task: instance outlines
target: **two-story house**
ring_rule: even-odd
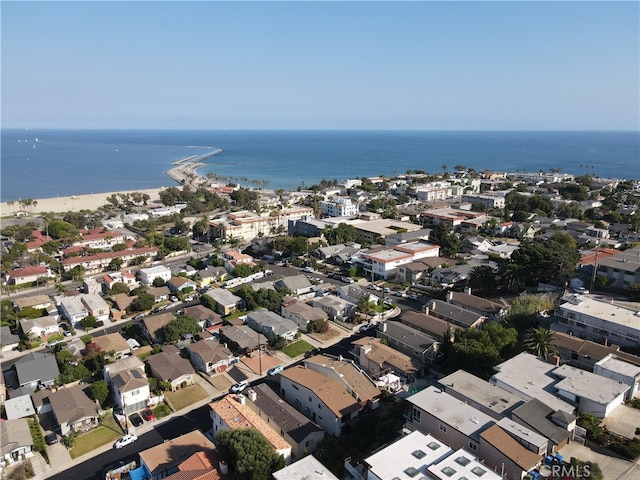
[[[284,302],[281,307],[281,314],[283,318],[291,320],[295,323],[299,330],[306,332],[310,322],[321,320],[328,320],[328,316],[325,311],[318,307],[314,307],[302,302],[294,301],[286,304]]]
[[[298,459],[315,450],[318,445],[324,438],[324,431],[318,426],[278,396],[274,390],[265,383],[256,385],[246,392],[247,402],[246,404],[275,430],[292,446],[292,458]]]
[[[215,435],[219,431],[223,429],[228,429],[251,428],[258,430],[269,442],[277,454],[282,455],[287,465],[291,462],[291,445],[276,431],[272,427],[250,408],[246,404],[246,397],[241,394],[239,395],[227,395],[216,401],[210,403],[212,426],[211,434]]]
[[[286,369],[280,374],[280,394],[286,401],[300,411],[308,418],[319,425],[328,433],[337,437],[341,436],[345,427],[366,407],[374,409],[378,407],[381,392],[375,385],[372,380],[350,362],[335,360],[325,356],[318,355],[305,361],[304,365]]]
[[[145,371],[144,363],[137,356],[130,356],[119,360],[114,363],[105,365],[103,371],[105,379],[110,385],[115,404],[120,407],[125,414],[133,412],[144,408],[148,405],[150,397],[150,390],[148,380]]]

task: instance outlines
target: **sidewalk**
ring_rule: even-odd
[[[100,454],[110,450],[114,447],[112,442],[106,444],[82,456],[72,459],[66,447],[60,442],[47,447],[50,458],[55,459],[50,466],[46,464],[41,467],[40,471],[36,471],[35,480],[43,480],[62,472],[71,467],[89,460]],[[140,436],[169,421],[176,417],[178,417],[189,411],[199,408],[210,403],[212,399],[227,393],[228,392],[221,392],[204,379],[197,375],[196,377],[196,383],[202,387],[207,393],[207,397],[167,416],[150,422],[145,422],[139,427],[135,427],[135,434]]]

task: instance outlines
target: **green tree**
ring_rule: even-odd
[[[375,302],[371,301],[369,294],[365,294],[358,298],[356,306],[358,311],[363,314],[368,318],[371,314],[375,312],[377,305]]]
[[[470,271],[468,282],[470,287],[475,291],[481,292],[482,294],[489,295],[495,292],[497,283],[496,280],[496,274],[491,266],[483,265],[481,266],[475,267]]]
[[[173,342],[179,340],[182,336],[187,334],[196,335],[202,330],[194,317],[187,315],[181,315],[167,324],[163,329],[163,337],[166,342]]]
[[[124,293],[128,295],[130,291],[129,286],[122,282],[116,282],[112,285],[111,289],[109,289],[107,293],[112,296],[118,294]]]
[[[70,239],[75,237],[79,235],[78,228],[74,225],[70,223],[61,220],[55,220],[50,222],[48,228],[49,236],[55,240],[62,239]]]
[[[154,296],[144,292],[137,293],[137,298],[132,302],[130,306],[130,310],[134,312],[138,312],[147,310],[151,309],[155,302]]]
[[[243,480],[268,480],[272,478],[272,473],[284,467],[285,463],[283,457],[277,454],[267,439],[256,429],[248,428],[246,429],[221,429],[215,435],[214,443],[224,458],[228,459],[231,469]]]
[[[95,328],[97,325],[97,320],[94,316],[90,315],[81,320],[80,322],[83,327],[83,328],[87,329],[88,328]]]
[[[165,286],[166,283],[164,279],[160,277],[155,277],[152,283],[153,288],[154,287],[160,287]]]
[[[105,270],[108,272],[109,271],[117,271],[121,269],[123,265],[123,259],[121,258],[113,258]]]
[[[109,386],[107,382],[103,380],[99,380],[91,384],[89,388],[90,392],[92,398],[100,403],[100,405],[104,405],[109,396]]]
[[[545,360],[550,355],[558,355],[558,350],[554,343],[555,337],[553,331],[542,328],[532,328],[527,331],[523,345],[528,351]]]
[[[234,268],[233,272],[234,276],[238,277],[245,278],[249,276],[253,273],[252,269],[249,265],[245,264],[239,264]]]
[[[207,308],[215,312],[217,304],[215,300],[211,297],[211,296],[204,294],[200,296],[200,303]]]
[[[192,230],[194,239],[199,239],[204,236],[209,232],[209,224],[207,218],[202,218],[193,223]]]
[[[458,253],[460,246],[460,241],[457,235],[451,231],[452,227],[451,222],[443,221],[434,227],[429,236],[429,241],[438,245],[441,247],[441,256],[451,257],[454,256]]]

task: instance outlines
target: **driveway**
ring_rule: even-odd
[[[585,446],[576,443],[572,443],[563,447],[559,451],[567,462],[573,457],[585,461],[589,461],[598,464],[603,474],[605,480],[619,480],[637,478],[636,474],[638,471],[638,465],[626,460],[619,459],[598,453]]]
[[[602,424],[606,426],[609,430],[626,438],[633,439],[635,435],[635,429],[640,427],[640,410],[624,405],[620,405],[614,409],[612,413],[603,420]]]

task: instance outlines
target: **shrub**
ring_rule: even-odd
[[[640,456],[640,440],[635,438],[631,440],[626,440],[626,439],[614,442],[609,445],[609,449],[616,453],[621,455],[630,460],[634,460]]]

